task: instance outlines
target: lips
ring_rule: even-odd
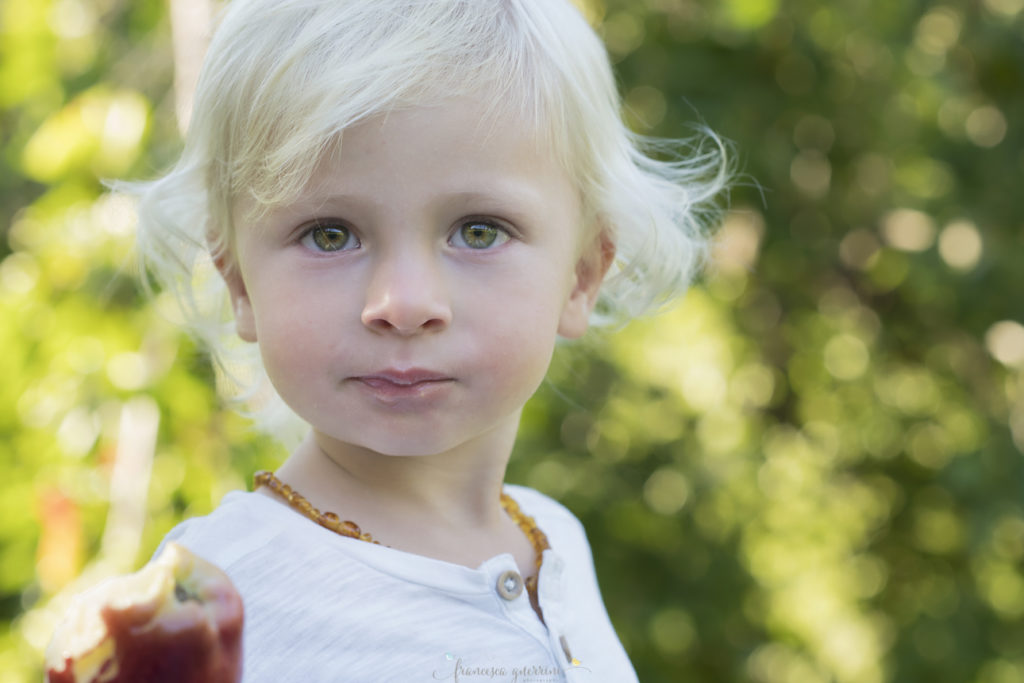
[[[376,398],[386,403],[392,404],[403,399],[428,399],[439,395],[454,382],[454,378],[437,372],[416,368],[405,370],[388,370],[352,377],[352,381],[366,389]]]
[[[449,381],[451,378],[443,374],[416,368],[407,370],[389,370],[356,377],[360,381],[372,384],[390,384],[398,386],[412,386],[425,383]]]

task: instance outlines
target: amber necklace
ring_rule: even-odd
[[[362,531],[357,523],[347,520],[341,520],[334,512],[322,512],[311,504],[306,498],[279,479],[271,471],[257,471],[254,476],[254,489],[264,486],[287,502],[291,507],[320,525],[340,535],[372,543],[379,544],[370,534]],[[546,535],[537,526],[533,518],[524,514],[514,499],[502,491],[500,498],[501,506],[527,537],[535,553],[536,573],[525,579],[524,583],[533,603],[537,602],[537,579],[542,562],[543,550],[550,548]]]

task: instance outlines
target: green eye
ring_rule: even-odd
[[[318,226],[311,229],[303,238],[303,244],[317,251],[330,252],[343,250],[357,245],[350,244],[354,241],[348,228],[338,225]]]
[[[505,242],[508,238],[507,232],[498,227],[484,222],[471,222],[460,226],[455,242],[460,246],[465,246],[472,249],[486,249]]]

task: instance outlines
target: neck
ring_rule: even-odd
[[[511,424],[449,451],[431,455],[401,456],[386,455],[330,439],[322,434],[312,433],[278,471],[280,477],[309,499],[315,506],[354,520],[372,533],[374,527],[381,529],[401,527],[403,520],[414,520],[419,528],[425,524],[441,529],[480,531],[496,528],[505,518],[498,499],[514,441],[516,424]]]

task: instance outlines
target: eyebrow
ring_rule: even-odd
[[[524,187],[518,187],[514,184],[495,193],[491,192],[470,190],[455,192],[444,195],[445,199],[454,201],[459,200],[470,202],[476,201],[504,205],[513,204],[518,206],[523,205],[530,205],[540,200],[536,193]]]
[[[444,205],[453,202],[486,204],[507,213],[520,214],[541,202],[540,193],[520,183],[504,183],[494,191],[473,189],[439,193],[431,197],[431,205]],[[372,209],[385,205],[371,194],[347,193],[343,190],[323,193],[315,190],[308,195],[300,198],[287,208],[303,213],[317,214],[337,206],[351,206],[358,209],[365,208]]]

